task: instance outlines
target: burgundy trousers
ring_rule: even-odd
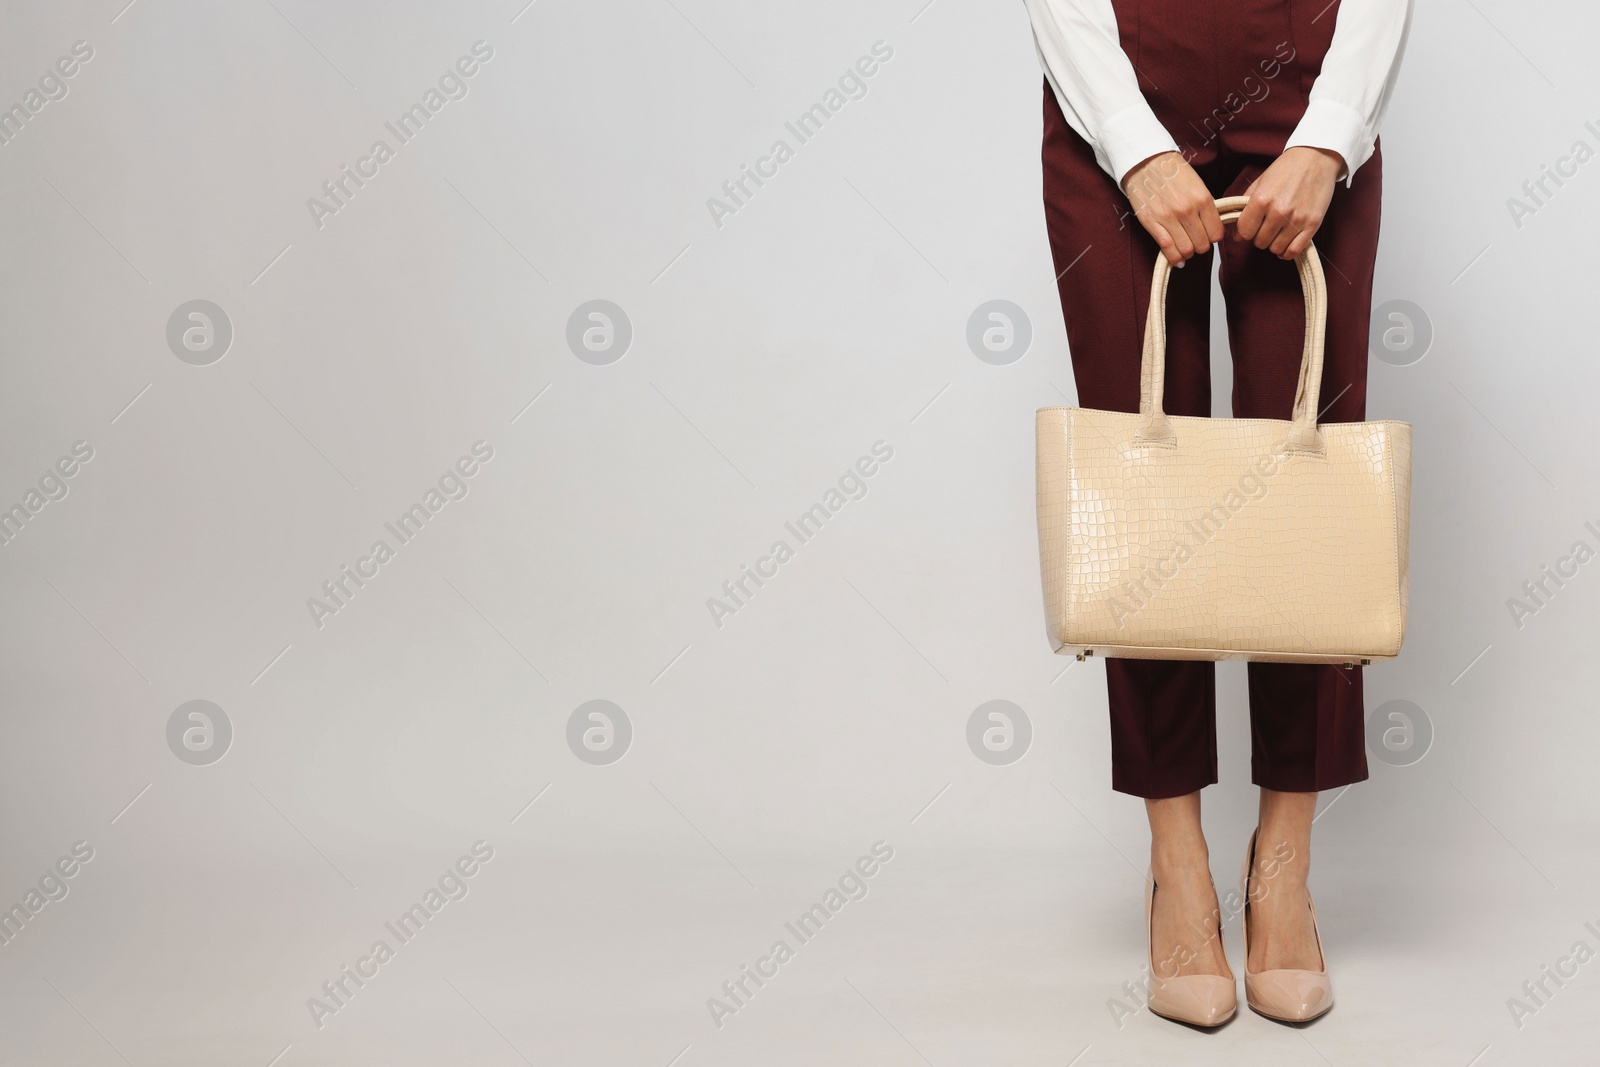
[[[1277,158],[1301,116],[1332,35],[1337,8],[1322,0],[1114,0],[1122,47],[1134,63],[1145,98],[1215,197],[1240,194]],[[1158,246],[1138,222],[1118,184],[1097,165],[1091,146],[1067,124],[1047,81],[1044,94],[1043,199],[1079,401],[1085,408],[1137,412],[1143,323]],[[1149,798],[1185,795],[1217,781],[1214,663],[1106,659],[1114,790]],[[1316,665],[1251,663],[1248,667],[1253,783],[1273,790],[1305,792],[1337,787],[1367,778],[1361,669]],[[1231,226],[1218,251],[1234,377],[1232,408],[1234,417],[1289,419],[1296,388],[1305,329],[1303,299],[1294,265],[1236,239]],[[1382,156],[1376,151],[1347,186],[1340,182],[1315,241],[1326,270],[1329,291],[1321,422],[1359,421],[1364,419],[1371,291],[1380,217]],[[1172,415],[1211,415],[1209,351],[1212,254],[1206,253],[1172,274],[1167,306],[1165,410]]]

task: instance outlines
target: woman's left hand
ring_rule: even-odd
[[[1322,222],[1345,161],[1337,152],[1297,145],[1286,150],[1245,190],[1250,202],[1237,222],[1237,236],[1286,260],[1295,259],[1311,241]]]

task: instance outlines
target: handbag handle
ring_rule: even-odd
[[[1291,421],[1291,431],[1285,447],[1290,451],[1321,454],[1324,448],[1317,427],[1318,404],[1323,367],[1327,295],[1324,273],[1315,246],[1309,242],[1296,261],[1306,306],[1303,354]],[[1166,293],[1172,267],[1164,256],[1157,254],[1142,350],[1140,414],[1142,418],[1134,437],[1137,443],[1176,445],[1176,436],[1163,409],[1166,344],[1165,321]],[[1236,222],[1250,199],[1244,195],[1217,199],[1216,206],[1224,223]]]

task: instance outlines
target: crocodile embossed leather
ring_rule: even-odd
[[[1296,399],[1289,421],[1168,416],[1162,410],[1166,347],[1165,300],[1170,264],[1157,256],[1143,347],[1139,414],[1072,407],[1040,408],[1036,414],[1037,518],[1048,638],[1056,653],[1170,660],[1195,659],[1354,664],[1395,658],[1403,644],[1407,607],[1411,426],[1397,421],[1317,424],[1326,313],[1326,287],[1318,253],[1310,245],[1296,261],[1306,302],[1306,330]],[[1248,198],[1218,200],[1224,223],[1236,221]]]

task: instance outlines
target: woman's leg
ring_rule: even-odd
[[[1208,661],[1105,660],[1110,715],[1113,789],[1146,798],[1152,834],[1152,869],[1158,886],[1153,913],[1158,965],[1170,955],[1176,969],[1162,975],[1229,974],[1220,946],[1203,932],[1214,927],[1217,904],[1200,827],[1198,790],[1216,781],[1214,665]],[[1130,211],[1128,201],[1112,179],[1096,164],[1092,150],[1067,124],[1046,83],[1043,161],[1045,211],[1080,404],[1104,410],[1138,411],[1142,332],[1157,246]],[[1207,253],[1173,275],[1168,296],[1168,357],[1164,399],[1167,412],[1182,415],[1210,415],[1209,324],[1211,256]]]
[[[1299,969],[1315,971],[1323,969],[1306,897],[1310,858],[1310,841],[1317,796],[1315,792],[1281,792],[1263,787],[1261,791],[1255,865],[1250,875],[1251,939],[1246,970],[1255,973],[1271,969]]]
[[[1202,830],[1200,793],[1196,791],[1181,796],[1145,800],[1151,832],[1151,874],[1158,888],[1152,918],[1151,951],[1154,970],[1158,977],[1206,974],[1231,976],[1219,935],[1220,912],[1210,871],[1208,850]]]
[[[1251,972],[1265,967],[1317,970],[1322,966],[1303,890],[1309,868],[1310,830],[1318,791],[1341,787],[1367,778],[1362,674],[1360,667],[1251,663],[1248,670],[1252,738],[1252,779],[1261,789],[1260,826],[1252,892],[1266,895],[1251,904]],[[1351,187],[1338,186],[1314,242],[1323,259],[1328,291],[1325,361],[1319,404],[1323,423],[1364,419],[1372,284],[1379,230],[1382,171],[1381,149],[1357,171]],[[1233,406],[1237,418],[1289,418],[1298,377],[1304,327],[1304,301],[1294,265],[1230,237],[1221,242],[1222,275],[1235,368]],[[1228,192],[1242,192],[1270,160],[1246,166]]]

